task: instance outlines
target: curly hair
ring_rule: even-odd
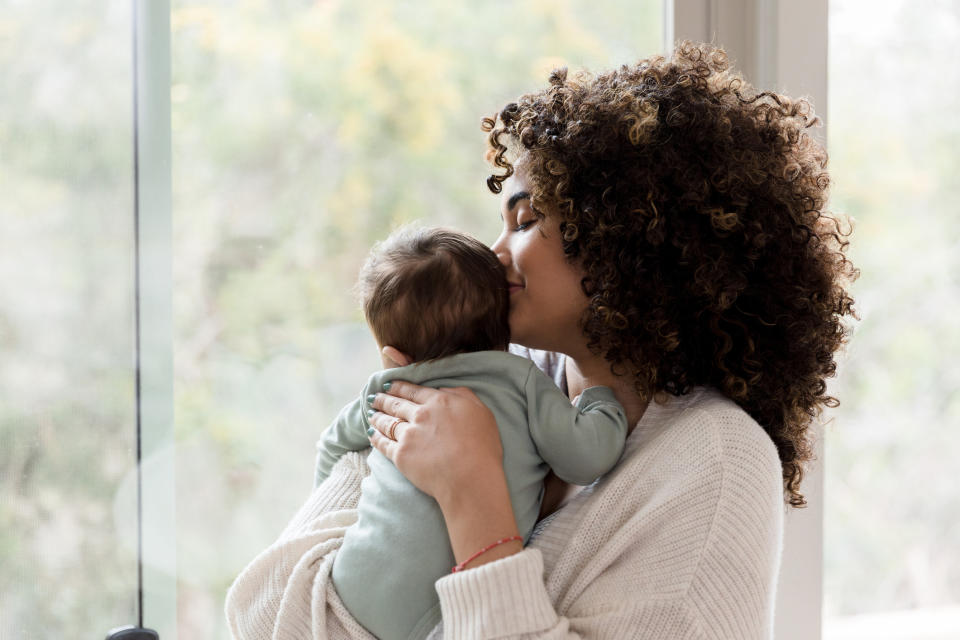
[[[530,181],[531,207],[559,217],[565,255],[586,274],[581,283],[590,303],[581,323],[591,351],[606,358],[614,374],[633,376],[637,392],[648,399],[662,392],[681,396],[697,385],[712,385],[739,404],[772,438],[781,459],[785,499],[794,508],[807,504],[799,489],[805,465],[812,457],[811,421],[839,401],[826,393],[826,379],[836,375],[835,353],[850,336],[843,317],[858,318],[845,285],[860,275],[845,255],[851,228],[825,209],[828,195],[827,153],[805,130],[819,123],[809,101],[756,90],[731,68],[724,51],[711,45],[681,42],[669,59],[659,55],[597,76],[583,72],[570,79],[565,68],[552,72],[547,89],[522,96],[482,123],[488,135],[488,160],[502,171],[486,180],[494,194],[521,162]]]

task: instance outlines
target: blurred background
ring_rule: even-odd
[[[537,0],[458,3],[429,0],[172,2],[171,49],[177,626],[180,638],[229,638],[222,612],[225,590],[245,564],[273,540],[312,487],[314,443],[340,407],[354,396],[380,361],[349,290],[369,247],[397,224],[414,220],[453,225],[490,243],[499,231],[498,201],[487,190],[480,119],[521,93],[542,87],[553,67],[602,69],[663,51],[660,0]],[[135,503],[128,487],[135,467],[131,11],[126,2],[0,2],[0,443],[0,639],[95,637],[136,617]],[[829,108],[819,111],[827,125],[834,209],[856,218],[851,257],[863,274],[853,290],[862,319],[830,389],[843,403],[826,416],[824,636],[831,639],[960,638],[960,495],[947,474],[960,453],[960,214],[960,85],[955,44],[960,38],[960,1],[830,2]]]

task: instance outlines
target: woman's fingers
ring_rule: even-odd
[[[378,393],[374,398],[370,406],[380,412],[384,413],[389,419],[398,418],[402,420],[413,420],[413,415],[417,408],[417,405],[407,400],[383,393]]]
[[[423,386],[404,381],[395,380],[390,383],[389,388],[382,393],[395,397],[405,399],[416,405],[424,404],[435,394],[441,393],[441,390]]]
[[[444,394],[455,389],[438,389],[422,386],[404,381],[393,381],[388,384],[388,389],[376,394],[371,404],[372,408],[391,416],[413,423],[424,416],[424,405],[444,402]]]
[[[373,429],[373,434],[368,437],[370,437],[371,445],[389,460],[395,463],[396,448],[398,447],[398,443],[386,437],[377,429]]]
[[[394,417],[382,412],[376,412],[367,419],[375,431],[391,440],[399,440],[400,435],[409,424],[403,419],[398,417]]]

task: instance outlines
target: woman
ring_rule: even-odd
[[[371,441],[416,487],[438,499],[456,557],[463,569],[436,581],[444,616],[432,638],[770,638],[784,505],[803,506],[800,484],[811,450],[809,425],[822,408],[837,402],[825,394],[825,379],[835,374],[834,354],[847,337],[842,318],[855,315],[843,282],[856,277],[839,223],[826,210],[826,153],[803,132],[815,122],[808,103],[754,90],[730,69],[722,50],[683,42],[669,60],[659,56],[591,79],[555,71],[546,90],[524,96],[484,123],[497,173],[487,183],[501,197],[503,231],[493,246],[511,281],[511,338],[572,397],[592,385],[610,386],[627,413],[630,431],[625,452],[612,472],[582,490],[548,477],[539,522],[528,548],[521,548],[501,464],[502,448],[490,412],[466,389],[435,390],[398,382],[376,397]],[[235,637],[370,637],[346,612],[329,583],[330,558],[352,517],[366,467],[363,455],[343,459],[275,542],[240,575],[228,596],[227,611]]]

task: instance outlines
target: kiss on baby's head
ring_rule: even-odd
[[[380,347],[393,346],[416,362],[435,359],[460,353],[488,350],[505,350],[509,342],[509,294],[504,267],[489,248],[470,236],[447,229],[404,227],[394,232],[384,241],[375,245],[361,271],[357,287],[367,321]]]

